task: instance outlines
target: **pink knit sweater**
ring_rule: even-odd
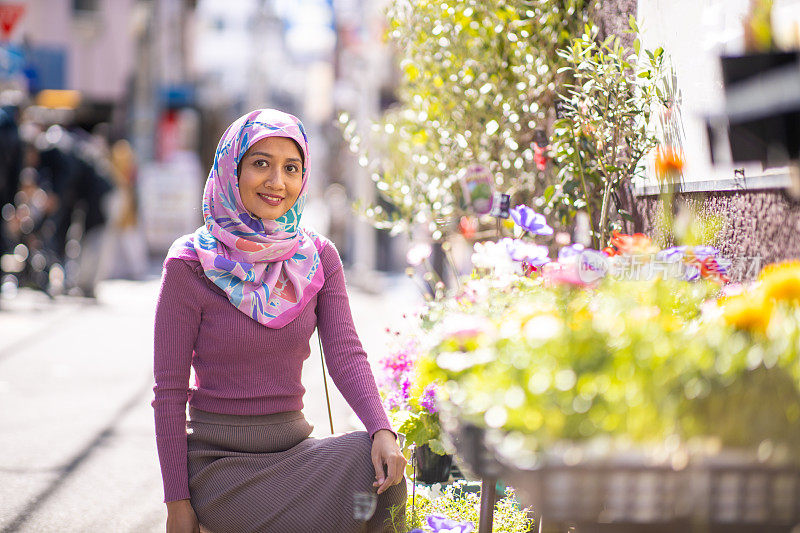
[[[302,409],[305,389],[301,384],[302,364],[310,353],[309,341],[315,327],[319,328],[329,373],[338,388],[370,433],[391,427],[381,403],[373,375],[352,321],[341,261],[335,247],[326,241],[320,251],[321,264],[325,275],[324,286],[296,319],[280,329],[271,329],[263,326],[231,305],[224,293],[206,278],[198,262],[171,258],[165,264],[155,318],[154,353],[154,408],[156,437],[166,502],[189,498],[187,466],[186,403],[205,411],[228,414],[259,415]],[[190,385],[190,366],[195,370],[195,382]]]

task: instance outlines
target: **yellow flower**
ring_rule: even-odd
[[[758,276],[761,282],[761,288],[766,298],[779,301],[784,301],[800,303],[800,261],[795,260],[767,265]]]
[[[722,307],[722,315],[726,323],[740,329],[765,333],[770,321],[772,312],[772,304],[770,300],[764,297],[763,293],[757,289],[748,293],[722,298],[718,302]]]

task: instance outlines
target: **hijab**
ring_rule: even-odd
[[[206,277],[224,291],[232,305],[262,325],[272,328],[280,328],[294,319],[321,288],[324,280],[318,250],[319,236],[299,225],[308,192],[308,141],[302,124],[295,116],[273,109],[259,109],[244,115],[231,124],[220,139],[204,190],[202,208],[204,224],[193,233],[176,240],[166,257],[199,261]],[[251,216],[243,204],[239,189],[237,169],[242,158],[253,144],[267,137],[284,137],[294,140],[301,149],[303,162],[301,190],[295,204],[277,220],[262,220]]]

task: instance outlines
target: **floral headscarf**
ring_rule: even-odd
[[[193,233],[174,241],[166,260],[173,258],[198,260],[208,278],[225,292],[231,303],[238,309],[263,325],[272,328],[280,328],[296,318],[321,287],[324,280],[317,247],[319,236],[298,226],[307,199],[308,181],[308,142],[301,122],[294,116],[272,109],[260,109],[242,116],[230,125],[220,140],[212,167],[205,186],[202,205],[204,224]],[[253,219],[243,205],[239,189],[237,169],[242,157],[253,144],[267,137],[284,137],[294,140],[303,151],[302,186],[296,203],[282,216],[275,220]]]

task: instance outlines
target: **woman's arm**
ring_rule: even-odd
[[[334,382],[373,438],[372,459],[376,475],[375,484],[379,494],[401,480],[406,461],[400,450],[382,404],[368,360],[354,326],[347,294],[341,261],[333,244],[329,244],[319,253],[326,279],[318,295],[317,305],[318,327],[329,372]]]
[[[165,264],[155,317],[154,342],[154,376],[155,380],[153,405],[154,411],[156,439],[164,486],[165,502],[189,499],[187,462],[186,421],[185,412],[188,395],[190,370],[193,351],[201,319],[201,299],[198,287],[201,281],[184,260],[170,259]]]
[[[168,502],[167,507],[168,514],[166,526],[166,533],[200,533],[199,522],[189,500],[187,499]]]
[[[381,429],[392,429],[383,407],[367,357],[356,331],[352,318],[341,261],[333,244],[327,244],[319,253],[325,277],[325,281],[317,297],[317,324],[329,373],[337,387],[365,426],[370,435]]]

